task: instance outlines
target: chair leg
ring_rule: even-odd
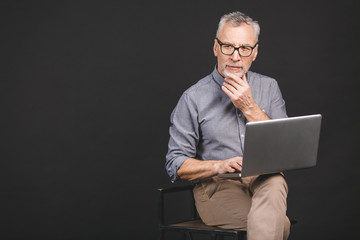
[[[189,231],[185,231],[185,239],[188,240],[192,240],[191,233]]]
[[[242,233],[238,233],[235,237],[235,240],[247,240],[247,234],[245,233],[246,234]]]
[[[162,230],[160,230],[160,233],[159,240],[164,240],[164,231]]]

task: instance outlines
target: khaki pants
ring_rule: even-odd
[[[215,177],[202,181],[195,186],[194,191],[194,195],[197,209],[201,218],[205,224],[226,229],[246,230],[248,240],[278,240],[287,239],[290,233],[290,222],[286,215],[288,186],[282,174],[271,174],[251,177],[246,177],[239,180],[232,180]]]

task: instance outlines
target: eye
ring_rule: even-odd
[[[231,45],[223,45],[223,48],[228,49],[232,49],[234,47]]]
[[[246,46],[241,46],[240,49],[242,52],[246,52],[251,51],[251,48]]]

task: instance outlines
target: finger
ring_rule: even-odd
[[[243,75],[240,79],[247,83],[247,79],[246,74],[243,74]]]
[[[243,167],[238,166],[237,167],[233,167],[235,173],[236,172],[241,172],[242,168]]]
[[[235,96],[227,87],[223,85],[221,88],[230,99],[233,99]]]
[[[231,91],[232,93],[236,93],[234,92],[238,91],[238,88],[235,86],[229,83],[224,82],[223,85],[225,87]],[[240,87],[239,85],[238,87]]]
[[[251,89],[248,83],[247,82],[245,75],[244,75],[242,79],[239,81],[241,81],[240,85],[239,83],[234,81],[233,79],[229,79],[226,83],[230,84],[232,86],[236,89],[236,92],[233,92],[235,96],[237,94],[235,93],[246,92],[251,91]]]
[[[226,81],[232,84],[234,82],[237,84],[234,84],[240,87],[249,87],[249,83],[248,85],[246,74],[243,74],[241,78],[238,76],[234,74],[230,73],[229,72],[229,77],[224,79],[226,80]]]
[[[237,77],[236,80],[237,81],[239,85],[244,86],[248,86],[247,77],[246,79],[246,74],[243,74],[242,77],[235,76]]]
[[[246,86],[248,86],[249,85],[247,79],[246,74],[245,74],[240,78],[241,82],[242,83]]]
[[[236,160],[242,167],[243,159],[242,157],[237,157]]]
[[[227,78],[226,80],[225,78],[225,83],[227,83],[231,85],[235,88],[240,88],[241,87],[241,83],[240,85],[239,82],[233,79],[229,78]]]
[[[238,162],[232,162],[231,167],[233,168],[237,171],[241,171],[242,167]]]
[[[240,85],[242,85],[244,82],[244,80],[238,76],[232,73],[227,73],[227,77],[224,79],[227,81],[231,81],[231,80],[235,82]],[[243,78],[245,75],[244,73]],[[245,78],[246,80],[246,77]]]

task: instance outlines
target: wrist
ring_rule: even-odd
[[[245,116],[252,116],[258,114],[259,110],[261,111],[260,107],[254,102],[253,104],[246,106],[246,108],[241,109],[241,110]]]
[[[213,174],[216,175],[221,173],[221,161],[219,160],[213,160],[213,170],[214,170]]]
[[[270,120],[270,119],[266,113],[255,103],[255,104],[249,107],[243,111],[243,113],[248,121],[250,122],[255,121]]]

